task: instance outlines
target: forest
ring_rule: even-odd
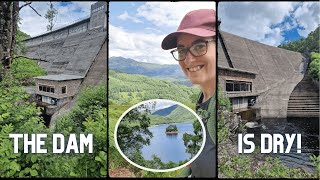
[[[176,170],[171,172],[159,173],[142,170],[128,163],[120,154],[115,146],[114,137],[114,130],[116,123],[122,114],[123,113],[132,106],[144,100],[157,99],[161,97],[165,99],[175,100],[184,103],[193,110],[195,107],[195,102],[200,90],[196,87],[188,87],[183,85],[179,85],[171,82],[136,74],[129,74],[118,72],[113,70],[109,70],[109,96],[108,100],[109,102],[108,106],[109,128],[109,153],[108,157],[109,167],[109,176],[118,176],[121,174],[130,177],[178,177],[181,173],[183,169]],[[180,108],[184,109],[183,113],[187,110],[179,106],[167,116],[162,117],[158,115],[147,116],[150,120],[150,125],[161,124],[170,118],[171,122],[175,118],[181,114]],[[161,162],[160,158],[156,157],[150,161],[140,161],[142,158],[138,156],[138,152],[135,157],[137,162],[141,162],[145,166],[150,167],[166,169],[178,166],[172,162],[166,164],[166,163]],[[190,112],[189,114],[185,113],[183,117],[188,117],[193,114]],[[177,118],[181,121],[186,121],[182,118]],[[180,165],[186,162],[179,162]],[[188,144],[192,144],[191,140]]]
[[[174,100],[180,102],[184,104],[190,104],[195,102],[201,89],[194,87],[189,87],[171,82],[148,77],[143,75],[133,74],[129,74],[118,72],[113,70],[109,70],[108,104],[113,106],[114,104],[121,105],[133,104],[138,103],[145,100],[156,99],[167,99]]]

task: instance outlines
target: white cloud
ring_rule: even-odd
[[[164,51],[161,47],[161,43],[165,35],[157,35],[152,33],[138,32],[130,32],[120,27],[116,27],[109,23],[109,57],[116,56],[120,56],[134,59],[138,61],[154,63],[163,64],[178,64],[173,58],[169,52],[170,51]]]
[[[142,17],[159,27],[163,27],[164,26],[169,27],[173,27],[176,29],[185,14],[193,10],[200,9],[215,9],[215,2],[200,2],[196,1],[198,2],[187,2],[189,3],[183,2],[148,2],[141,6],[137,9],[137,15],[138,17]]]
[[[228,2],[220,2],[219,5],[219,10],[218,14],[221,21],[221,30],[225,31],[250,39],[269,44],[275,46],[279,45],[284,38],[282,36],[279,28],[271,28],[271,26],[282,22],[286,16],[288,16],[293,9],[296,3],[288,2]],[[267,34],[268,39],[265,39]]]
[[[48,23],[47,19],[45,19],[45,15],[49,6],[49,2],[32,2],[32,6],[41,14],[41,17],[36,14],[31,8],[27,6],[21,9],[20,14],[21,19],[22,17],[21,23],[19,26],[22,31],[32,36],[34,36],[38,34],[43,33],[47,31],[46,27]],[[58,12],[57,17],[55,23],[55,27],[56,27],[77,21],[79,19],[90,15],[91,5],[95,2],[72,2],[66,6],[59,6],[59,2],[53,2],[54,7],[56,8]],[[20,2],[20,6],[25,3]]]
[[[219,17],[221,20],[221,30],[250,39],[274,46],[277,46],[284,41],[284,32],[299,27],[298,32],[301,36],[306,37],[311,31],[315,30],[319,22],[320,7],[320,2],[221,2],[219,5]],[[281,26],[274,26],[279,24]]]
[[[276,28],[272,29],[270,33],[265,38],[261,40],[262,43],[267,44],[273,46],[277,46],[286,39],[282,36],[282,34],[280,28]]]
[[[142,20],[151,22],[153,26],[147,26],[145,22],[139,33],[132,30],[114,26],[109,23],[109,56],[120,56],[134,59],[138,61],[162,64],[179,64],[173,58],[169,51],[162,50],[161,45],[162,40],[168,33],[170,30],[170,33],[176,30],[185,14],[193,10],[200,9],[215,9],[215,2],[148,2],[138,7],[135,15],[127,12],[126,11],[118,17],[124,20],[132,18],[138,18]]]
[[[131,20],[136,23],[144,23],[142,21],[137,18],[130,16],[129,15],[127,11],[124,12],[124,13],[118,16],[119,19],[124,20]]]
[[[289,21],[285,22],[281,27],[280,25],[281,31],[287,31],[292,29],[297,28],[298,25],[295,19],[291,19],[291,21]]]
[[[320,22],[319,18],[320,10],[320,3],[318,2],[305,2],[301,5],[303,6],[299,6],[294,13],[294,17],[296,18],[297,22],[300,27],[305,28],[302,30],[298,30],[298,32],[301,36],[306,37],[312,31],[314,31]]]

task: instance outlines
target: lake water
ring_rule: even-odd
[[[281,161],[286,164],[287,167],[301,168],[310,173],[314,173],[315,169],[312,165],[309,156],[313,154],[319,156],[319,118],[298,118],[290,119],[262,119],[260,123],[264,126],[261,128],[248,129],[248,133],[254,133],[255,135],[254,141],[256,145],[260,144],[260,134],[262,133],[277,134],[275,133],[282,134],[285,138],[284,134],[301,134],[301,153],[297,153],[297,143],[296,138],[291,148],[290,153],[286,154],[287,153],[275,154],[272,153],[270,154],[280,158],[280,162]],[[285,142],[284,151],[286,150],[287,144],[286,139]]]
[[[172,123],[177,126],[179,133],[176,135],[166,135],[165,132],[166,128],[171,124],[164,124],[153,126],[152,125],[149,129],[153,134],[153,138],[151,138],[149,146],[144,146],[141,151],[142,151],[142,155],[146,160],[150,160],[152,159],[152,155],[154,154],[159,157],[162,161],[162,162],[167,163],[170,161],[177,163],[184,160],[192,158],[191,157],[191,155],[185,152],[186,148],[184,145],[183,139],[183,135],[184,133],[193,134],[193,126],[191,122],[187,122],[189,123]]]

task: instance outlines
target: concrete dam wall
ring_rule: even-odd
[[[56,33],[51,34],[47,34],[47,36],[43,36],[36,39],[28,40],[26,42],[28,50],[26,56],[30,57],[43,59],[49,62],[40,62],[40,66],[41,66],[50,74],[69,74],[76,75],[85,76],[89,70],[90,67],[106,40],[106,31],[103,30],[103,28],[95,28],[97,29],[88,30],[83,32],[73,33],[62,36],[58,38],[54,38]],[[61,32],[65,32],[68,30],[64,30]]]
[[[260,43],[244,38],[225,32],[220,32],[221,38],[219,38],[218,49],[218,68],[230,68],[238,70],[251,72],[256,75],[252,82],[252,94],[257,94],[257,99],[256,106],[261,108],[261,118],[286,118],[287,116],[288,102],[291,94],[296,85],[302,80],[306,71],[307,61],[301,53],[294,52]]]

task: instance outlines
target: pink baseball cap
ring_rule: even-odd
[[[166,36],[162,42],[161,47],[162,45],[162,49],[166,50],[171,49],[177,47],[177,39],[180,34],[183,33],[194,35],[202,37],[208,37],[215,36],[216,34],[216,29],[215,25],[216,21],[216,14],[215,10],[211,9],[198,9],[200,10],[195,10],[190,12],[185,15],[180,24],[176,32],[170,34]]]

